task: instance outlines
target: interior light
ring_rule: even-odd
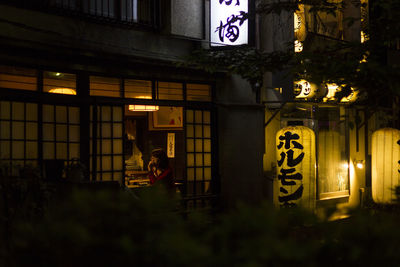
[[[67,88],[53,88],[48,91],[50,93],[63,94],[72,95],[76,95],[76,91],[75,89]]]
[[[128,108],[131,111],[145,111],[149,112],[153,111],[157,111],[159,110],[159,106],[151,105],[138,105],[134,104],[136,105],[129,105]],[[144,99],[151,99],[151,96],[139,96],[135,98]]]
[[[342,164],[342,168],[344,169],[348,169],[349,168],[349,164],[346,162]]]
[[[355,163],[357,168],[359,169],[363,169],[364,167],[364,160],[354,160]]]
[[[129,105],[128,109],[131,111],[155,111],[159,110],[159,106],[143,105]]]

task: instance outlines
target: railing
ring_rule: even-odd
[[[32,9],[48,12],[53,12],[61,13],[65,15],[71,15],[95,19],[99,21],[104,21],[115,22],[130,25],[139,25],[154,28],[158,27],[158,20],[159,0],[0,0],[0,3],[3,3],[23,8]]]

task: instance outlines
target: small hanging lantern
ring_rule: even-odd
[[[400,186],[400,130],[389,128],[383,128],[374,132],[372,135],[371,159],[372,183],[371,187],[373,200],[377,203],[392,203],[396,200],[395,187]]]
[[[289,126],[278,131],[276,136],[277,152],[277,171],[279,190],[278,199],[278,203],[281,207],[290,206],[300,206],[304,208],[314,209],[316,197],[316,166],[315,143],[315,134],[310,128],[303,126]]]
[[[303,50],[303,45],[301,41],[297,40],[295,40],[294,43],[295,52],[298,53],[302,52]]]
[[[313,83],[307,81],[303,79],[295,82],[294,83],[294,94],[296,98],[313,98],[317,90],[317,86]]]
[[[306,38],[307,34],[306,21],[305,17],[304,4],[300,4],[299,6],[298,4],[298,11],[297,9],[294,13],[293,20],[294,18],[294,35],[295,39],[300,41],[303,42]]]

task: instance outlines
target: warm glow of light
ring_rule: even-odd
[[[294,44],[295,52],[298,53],[303,51],[303,46],[302,42],[298,41],[300,40],[295,40]]]
[[[328,88],[328,92],[327,94],[323,99],[324,103],[325,102],[329,100],[333,100],[336,93],[338,89],[338,85],[334,83],[330,83],[332,84],[326,84],[327,90]]]
[[[399,162],[400,158],[400,130],[392,128],[383,128],[376,131],[372,134],[371,153],[371,180],[372,198],[377,203],[392,203],[396,200],[395,187],[400,186],[400,166]]]
[[[364,168],[364,164],[362,162],[358,162],[357,161],[356,166],[358,169],[363,169]]]
[[[143,105],[129,105],[128,109],[131,111],[155,111],[159,110],[159,106]]]
[[[324,102],[335,100],[335,95],[336,93],[341,91],[343,87],[339,87],[337,84],[333,83],[329,83],[331,84],[325,84],[326,87],[328,92],[327,93],[327,94],[323,99]],[[348,103],[353,102],[357,99],[359,91],[357,90],[352,87],[351,88],[351,92],[349,96],[345,97],[344,97],[339,101],[342,103]],[[344,86],[346,85],[341,85]]]
[[[351,88],[352,91],[350,95],[341,99],[341,102],[344,103],[348,103],[353,102],[357,99],[358,93],[358,91],[353,88]]]
[[[157,111],[159,110],[159,106],[151,105],[129,105],[128,108],[131,111],[146,111],[150,112],[153,111]],[[151,99],[151,96],[139,96],[135,98],[144,99]]]
[[[305,80],[300,80],[295,82],[294,83],[294,93],[296,98],[309,98],[313,97],[317,89],[316,85]]]
[[[347,183],[345,183],[344,177],[348,177],[342,172],[342,166],[340,144],[340,133],[337,131],[329,130],[325,130],[321,129],[319,132],[318,143],[319,175],[318,183],[319,193],[324,193],[340,191],[347,189]]]
[[[298,40],[301,42],[302,42],[306,39],[307,31],[305,25],[305,15],[304,6],[303,4],[299,4],[298,6],[298,10],[295,11],[293,16],[294,32],[294,39]]]
[[[48,91],[50,93],[63,94],[72,95],[76,95],[76,91],[75,89],[67,88],[53,88]]]
[[[342,168],[346,170],[349,168],[349,164],[346,162],[342,164]]]
[[[369,40],[368,36],[362,31],[361,32],[361,43],[365,43],[364,42]]]
[[[299,14],[295,13],[294,14],[294,31],[295,33],[299,31],[301,27],[302,22],[301,17]]]
[[[365,63],[369,62],[368,61],[368,57],[370,53],[368,52],[364,54],[362,59],[360,60],[360,64]],[[357,71],[360,71],[358,68]]]

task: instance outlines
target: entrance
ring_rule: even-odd
[[[169,164],[173,170],[176,184],[180,190],[182,189],[185,171],[185,151],[183,115],[183,107],[165,106],[125,105],[125,114],[124,118],[125,126],[125,146],[124,150],[125,156],[125,185],[131,188],[136,188],[149,185],[149,183],[147,167],[151,156],[152,149],[160,148],[167,152]]]

